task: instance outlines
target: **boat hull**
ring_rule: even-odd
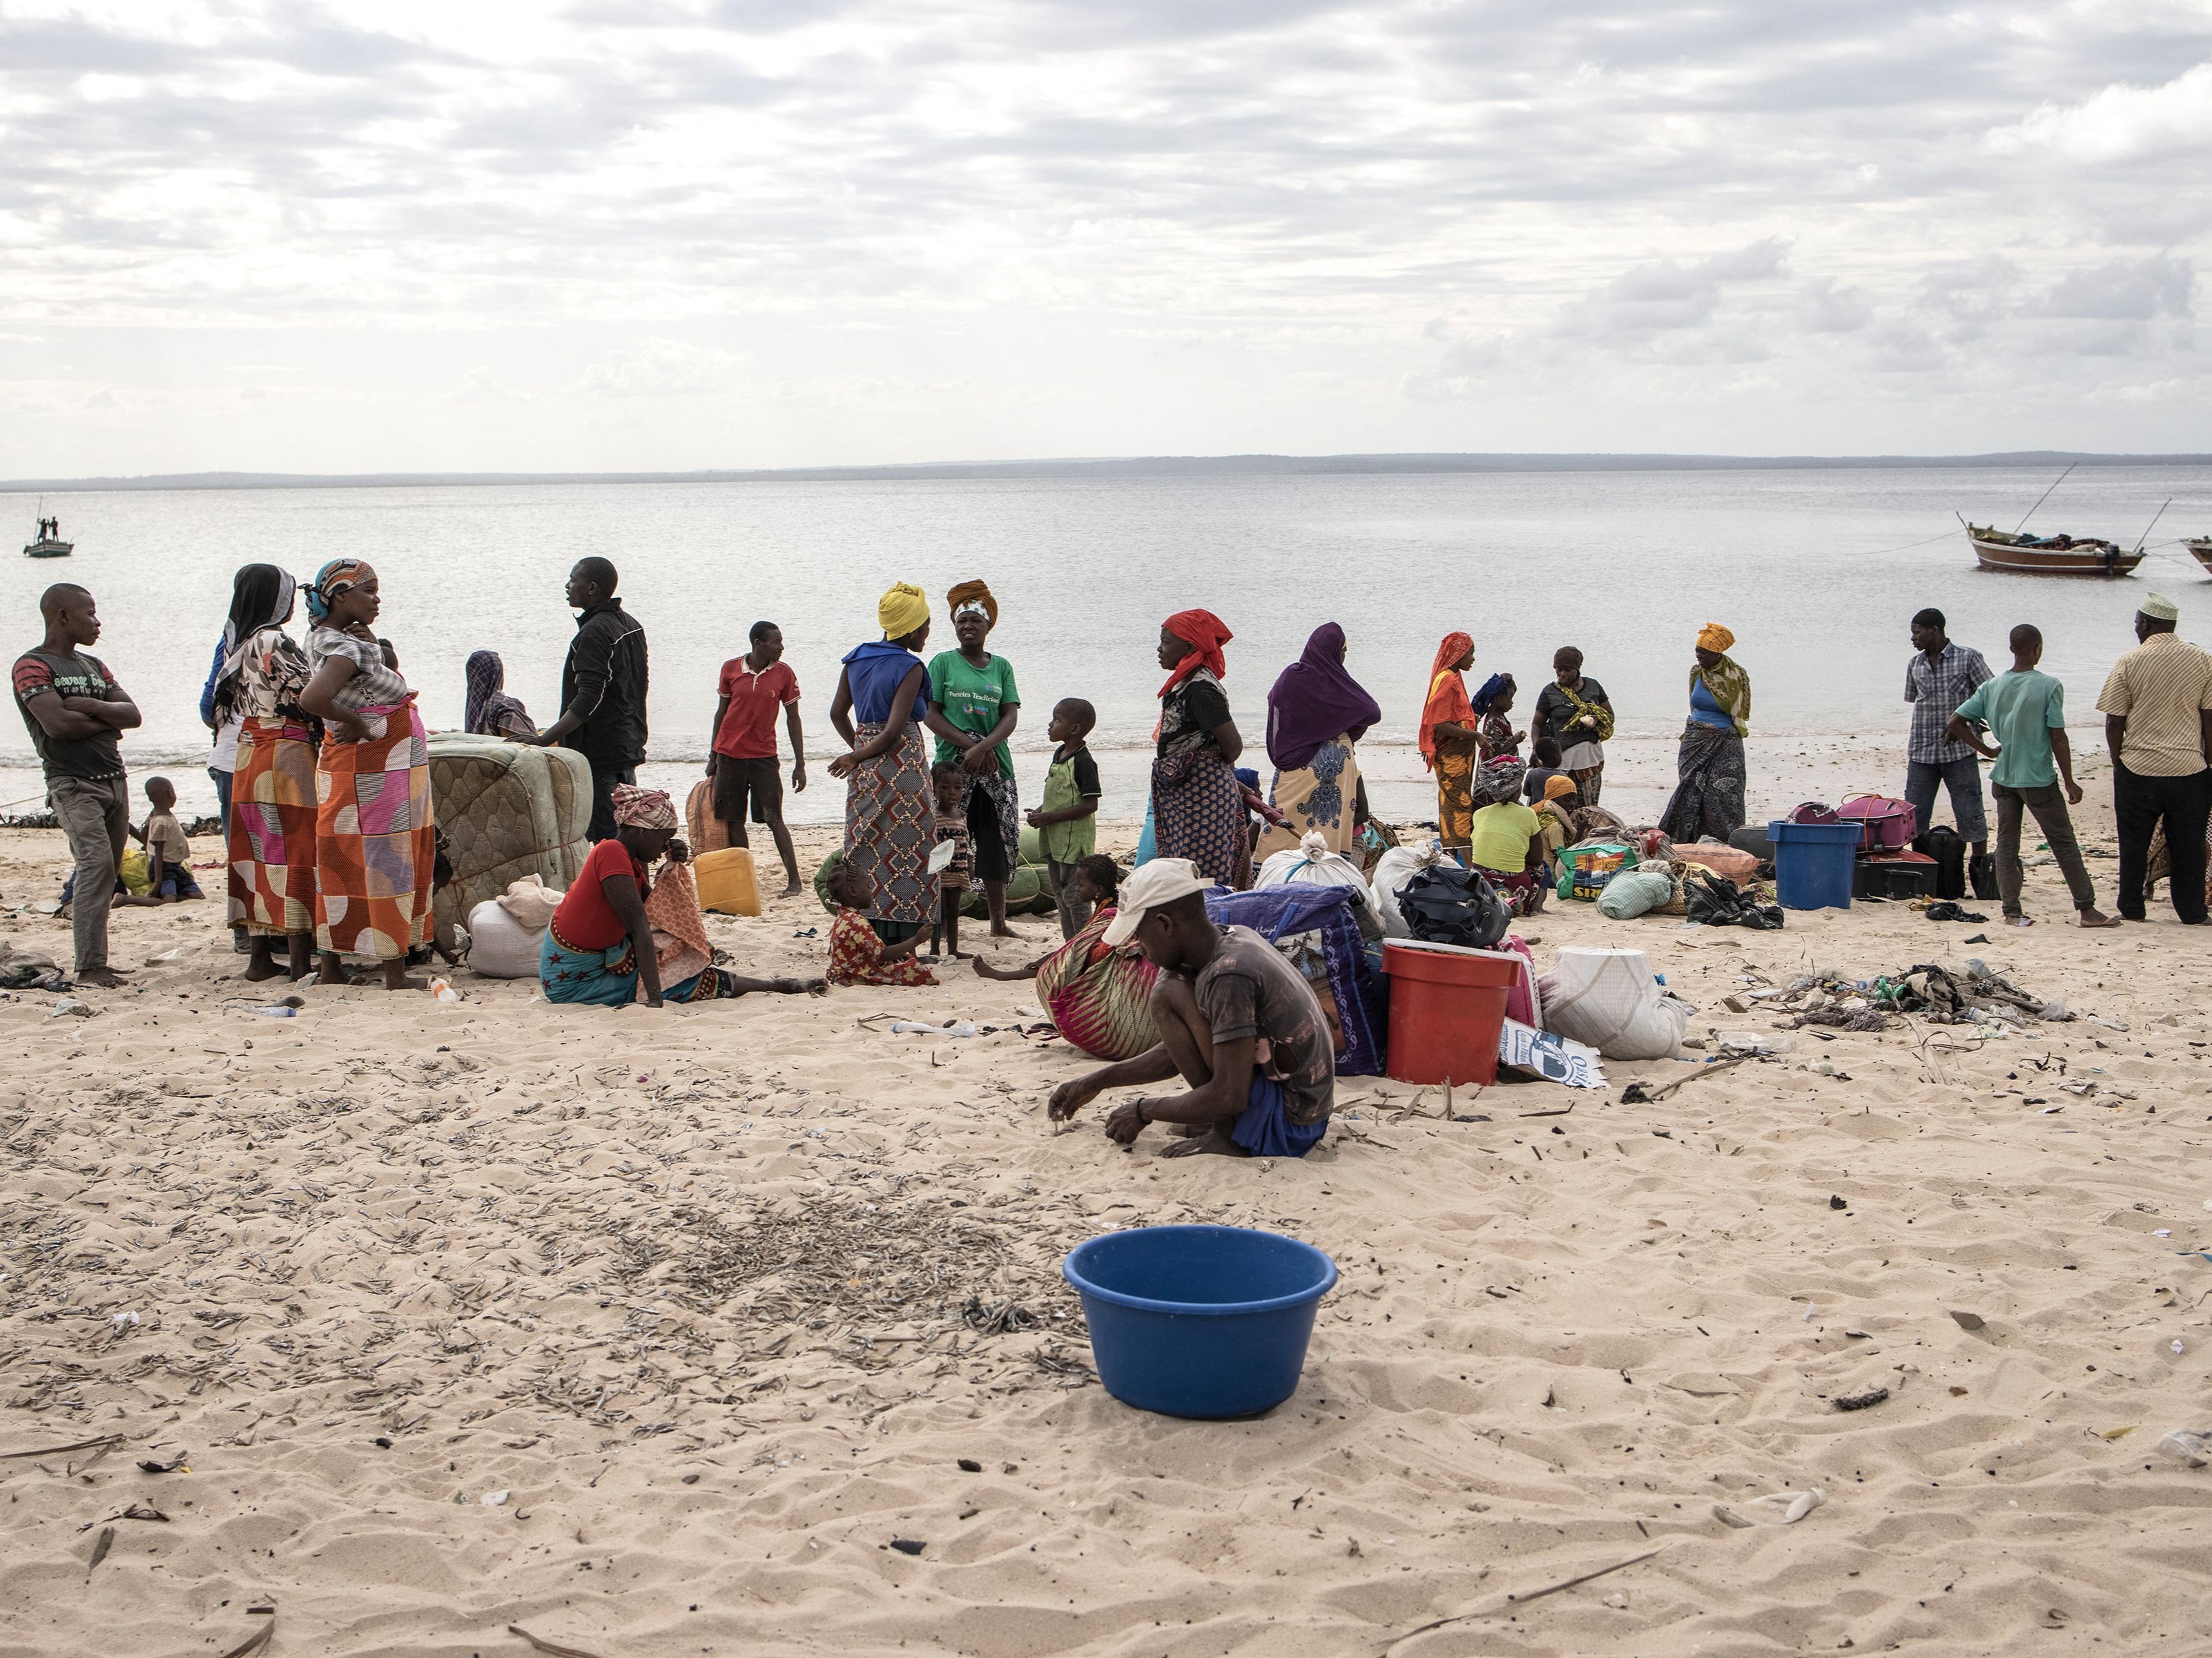
[[[2185,540],[2183,544],[2201,565],[2209,572],[2212,572],[2212,538],[2192,538]]]
[[[2063,550],[2018,546],[1969,536],[1981,569],[2014,573],[2105,577],[2130,576],[2142,560],[2142,552],[2081,546]]]
[[[73,551],[73,544],[49,538],[44,538],[23,547],[25,556],[35,558],[47,558],[70,556]]]

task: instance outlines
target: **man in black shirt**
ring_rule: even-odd
[[[635,783],[635,768],[646,756],[648,669],[646,637],[642,625],[623,611],[616,593],[618,572],[605,558],[590,557],[579,561],[568,574],[566,602],[580,611],[576,635],[564,663],[562,688],[562,713],[553,725],[534,737],[514,735],[508,740],[539,746],[568,747],[588,759],[592,779],[592,805],[588,838],[596,843],[616,834],[611,794],[617,784]]]
[[[63,582],[46,588],[40,603],[46,632],[41,645],[21,655],[13,667],[14,692],[47,783],[49,801],[66,836],[76,863],[71,911],[76,978],[82,983],[115,989],[123,980],[107,963],[107,920],[130,830],[127,781],[116,733],[141,725],[141,714],[101,661],[82,649],[99,640],[100,627],[92,595],[80,586]]]

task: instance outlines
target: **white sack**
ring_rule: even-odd
[[[1546,1028],[1598,1049],[1607,1058],[1627,1061],[1666,1058],[1676,1054],[1686,1029],[1686,1011],[1680,1003],[1664,997],[1652,976],[1646,954],[1639,950],[1577,947],[1561,949],[1552,970],[1539,978]]]
[[[562,890],[546,887],[538,875],[534,873],[509,885],[503,895],[494,900],[525,930],[541,934],[549,925],[564,893]]]
[[[544,927],[531,930],[523,926],[505,905],[504,900],[494,899],[479,903],[470,913],[467,924],[472,940],[466,963],[479,976],[498,978],[526,978],[538,976]]]
[[[1326,838],[1317,832],[1310,832],[1297,848],[1275,853],[1264,861],[1254,881],[1255,889],[1288,884],[1316,884],[1343,887],[1357,892],[1367,913],[1366,931],[1372,933],[1383,926],[1383,917],[1374,892],[1357,864],[1343,856],[1330,850]]]
[[[1433,838],[1416,846],[1398,846],[1387,849],[1379,856],[1371,880],[1370,892],[1386,936],[1402,939],[1412,938],[1412,931],[1397,907],[1397,896],[1419,872],[1437,865],[1444,856],[1439,839]]]

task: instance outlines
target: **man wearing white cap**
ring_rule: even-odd
[[[2146,920],[2144,888],[2152,832],[2162,822],[2166,840],[2172,902],[2185,924],[2203,924],[2206,919],[2207,826],[2212,806],[2212,655],[2178,639],[2178,606],[2160,594],[2149,594],[2140,607],[2134,625],[2139,645],[2115,662],[2096,705],[2106,716],[2107,739],[2114,765],[2114,802],[2119,850],[2118,910],[2128,920]]]
[[[1153,1121],[1181,1125],[1183,1137],[1162,1155],[1302,1156],[1322,1139],[1333,1105],[1334,1053],[1330,1028],[1306,979],[1270,944],[1249,928],[1217,926],[1207,916],[1203,896],[1214,884],[1185,858],[1158,858],[1142,866],[1120,889],[1116,913],[1103,937],[1109,947],[1135,939],[1147,958],[1161,968],[1150,1005],[1161,1041],[1147,1052],[1060,1085],[1050,1099],[1050,1117],[1065,1121],[1104,1089],[1160,1082],[1180,1075],[1188,1092],[1124,1100],[1106,1118],[1105,1133],[1126,1147]]]

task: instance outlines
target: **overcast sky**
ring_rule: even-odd
[[[198,470],[651,469],[1079,454],[1530,449],[1812,453],[2212,449],[2197,278],[2212,212],[2212,3],[1917,4],[1652,0],[1522,6],[1434,0],[600,0],[547,7],[402,0],[344,5],[0,0],[0,477]]]

